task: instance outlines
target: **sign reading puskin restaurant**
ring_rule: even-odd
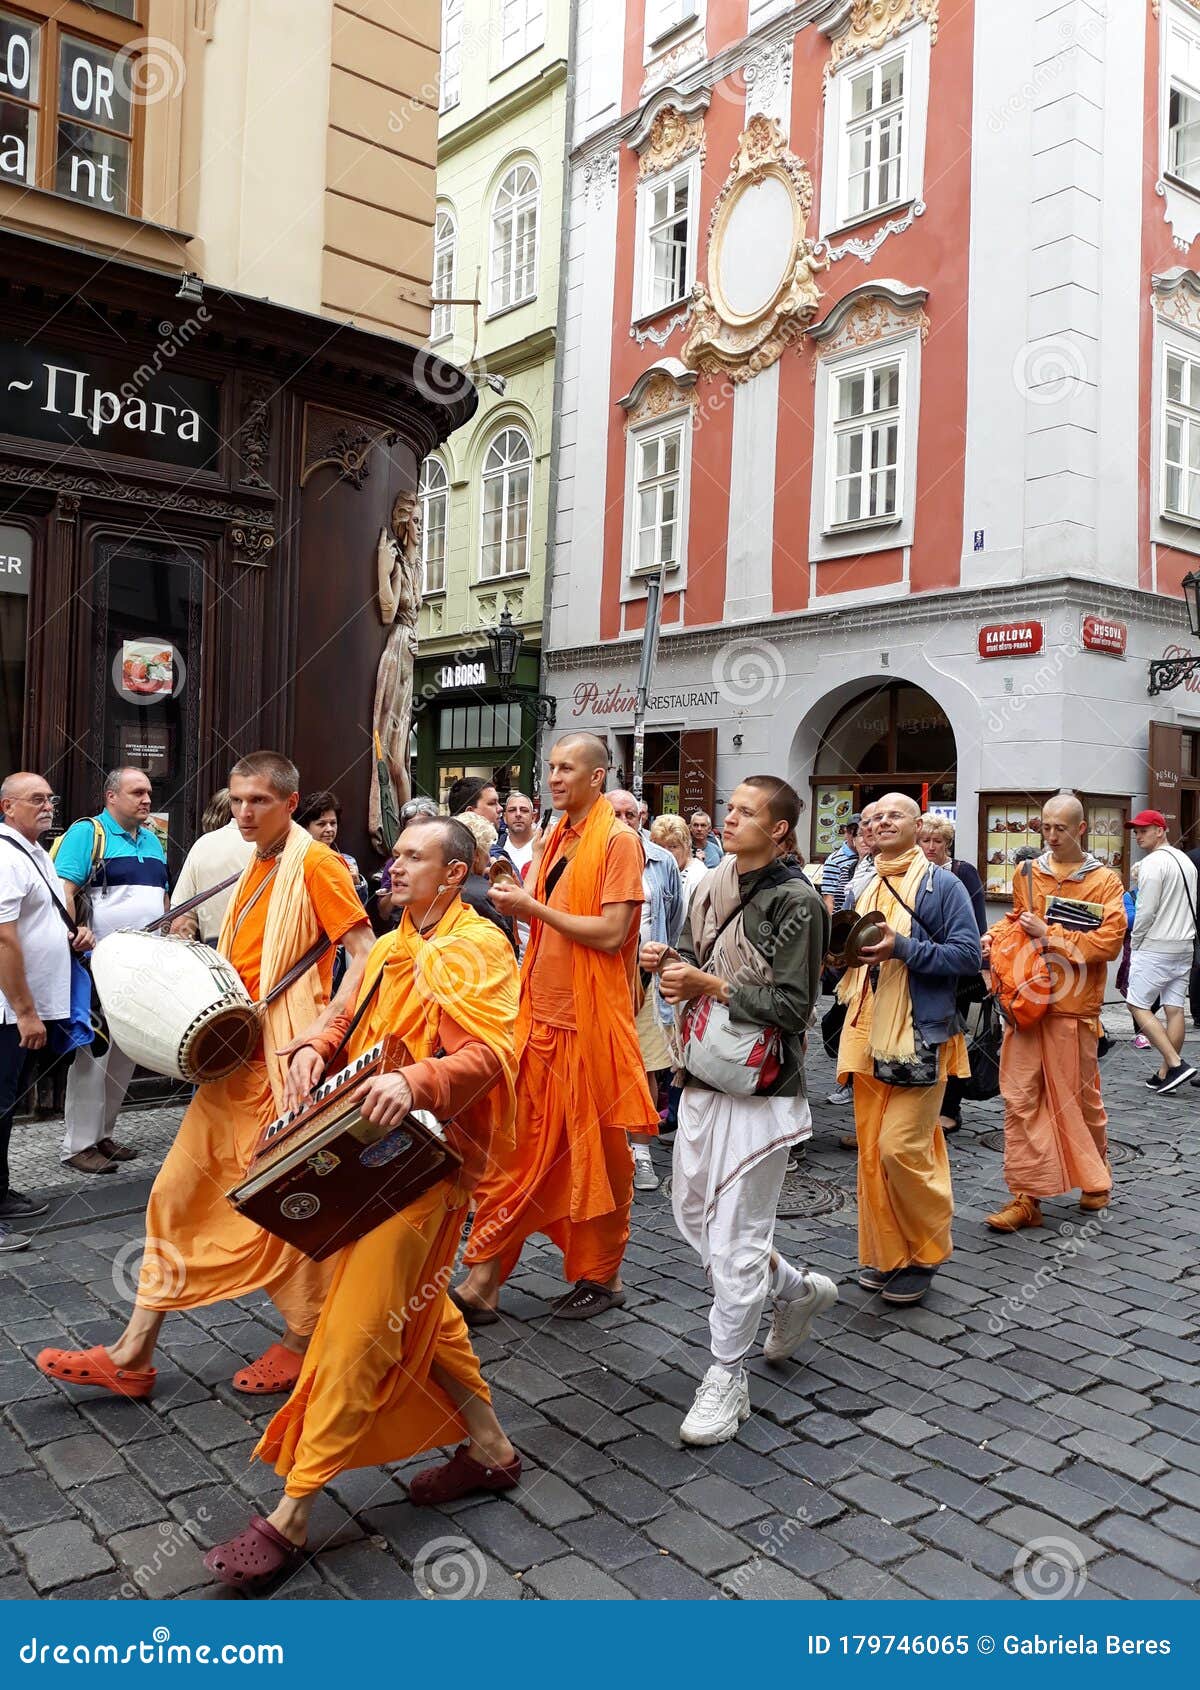
[[[1022,655],[1034,655],[1041,651],[1044,640],[1044,629],[1042,623],[1035,621],[985,625],[978,630],[978,651],[980,658],[986,659]]]
[[[574,690],[572,714],[577,717],[587,714],[598,716],[634,714],[637,693],[618,682],[603,691],[595,681],[579,683]],[[718,688],[672,692],[651,696],[646,703],[650,711],[665,713],[715,706],[720,696]]]
[[[1119,656],[1125,655],[1127,645],[1128,629],[1125,623],[1087,614],[1082,620],[1081,637],[1083,647],[1088,650]]]
[[[96,450],[192,468],[214,467],[218,444],[219,391],[216,384],[142,363],[0,342],[0,433]]]

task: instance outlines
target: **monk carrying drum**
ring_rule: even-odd
[[[290,1390],[299,1375],[303,1352],[315,1327],[334,1263],[316,1263],[239,1214],[225,1198],[245,1170],[263,1127],[282,1112],[287,1062],[278,1052],[327,1009],[335,945],[344,944],[355,978],[373,940],[347,867],[337,855],[292,822],[300,788],[297,767],[277,752],[260,751],[237,762],[230,775],[231,808],[243,837],[255,846],[226,911],[217,947],[235,966],[252,999],[259,1003],[309,954],[315,959],[263,1011],[261,1046],[249,1062],[226,1077],[199,1086],[151,1191],[136,1306],[126,1330],[114,1344],[83,1351],[43,1350],[36,1361],[42,1373],[65,1383],[102,1387],[118,1395],[142,1399],[152,1394],[157,1376],[152,1360],[165,1313],[242,1297],[257,1289],[266,1290],[286,1322],[283,1339],[233,1378],[234,1388],[253,1395]],[[322,938],[331,941],[319,959],[315,953]]]
[[[333,1257],[336,1273],[296,1388],[272,1420],[254,1453],[286,1478],[284,1497],[268,1518],[254,1517],[245,1532],[208,1552],[204,1562],[224,1584],[253,1590],[280,1575],[302,1558],[311,1510],[321,1487],[346,1469],[395,1461],[465,1438],[450,1461],[417,1474],[409,1488],[416,1504],[444,1504],[476,1491],[500,1492],[516,1485],[522,1463],[498,1423],[461,1314],[446,1295],[471,1191],[493,1152],[511,1153],[517,1064],[513,1046],[518,1000],[516,958],[503,932],[463,903],[459,891],[474,858],[474,839],[460,821],[435,816],[411,823],[396,844],[391,881],[394,904],[404,911],[400,927],[377,942],[367,961],[347,1057],[350,1064],[388,1035],[399,1036],[413,1061],[372,1079],[359,1106],[363,1119],[378,1127],[398,1127],[413,1109],[429,1109],[445,1126],[445,1138],[462,1166]],[[317,1083],[348,1029],[347,1017],[335,1016],[298,1051],[292,1063],[289,1101],[299,1103]]]

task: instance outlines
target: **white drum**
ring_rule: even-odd
[[[122,930],[101,938],[91,956],[91,970],[113,1041],[128,1056],[155,1073],[196,1084],[222,1078],[247,1062],[255,1052],[261,1037],[260,1014],[232,963],[202,943],[145,932]]]

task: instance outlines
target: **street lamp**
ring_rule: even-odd
[[[1173,689],[1200,671],[1200,653],[1189,656],[1152,659],[1149,666],[1150,677],[1148,691],[1151,696]],[[1200,571],[1193,570],[1183,578],[1181,583],[1190,631],[1193,637],[1200,640]]]
[[[501,695],[507,700],[515,697],[514,679],[525,636],[521,630],[513,625],[511,612],[506,608],[501,614],[499,625],[486,631]],[[539,694],[533,702],[539,726],[554,727],[556,704],[554,698]]]

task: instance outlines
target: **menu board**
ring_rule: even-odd
[[[1087,832],[1084,843],[1102,865],[1110,867],[1125,879],[1127,858],[1126,807],[1114,800],[1095,799],[1086,801]]]
[[[828,857],[841,841],[842,832],[853,811],[853,789],[832,785],[820,785],[815,790],[815,815],[814,856],[822,860]]]
[[[1013,797],[985,801],[986,831],[982,855],[985,869],[985,892],[988,897],[1002,898],[1010,896],[1016,871],[1016,854],[1024,846],[1036,846],[1040,853],[1042,846],[1040,806],[1036,799]]]

